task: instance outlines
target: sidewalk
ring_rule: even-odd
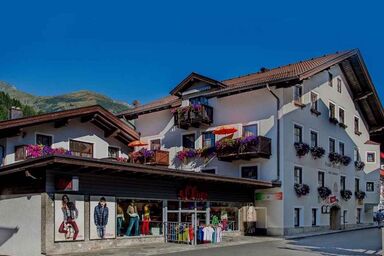
[[[284,239],[288,240],[305,238],[310,237],[325,235],[352,231],[368,229],[375,228],[378,226],[372,225],[369,226],[365,226],[352,228],[348,228],[340,230],[328,230],[316,232],[311,232],[307,233],[299,234],[288,236],[284,236]]]
[[[224,237],[222,243],[216,244],[205,244],[193,246],[174,243],[168,243],[146,244],[126,247],[109,249],[103,250],[93,251],[81,253],[72,253],[69,255],[80,256],[100,256],[104,255],[125,256],[141,256],[158,255],[172,253],[182,252],[201,249],[205,249],[230,246],[246,244],[253,243],[258,243],[265,242],[282,240],[282,238],[268,237],[255,237],[237,236],[235,237]]]

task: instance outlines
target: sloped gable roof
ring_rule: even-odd
[[[193,72],[188,76],[169,93],[172,95],[180,95],[181,92],[189,88],[189,86],[193,83],[197,81],[200,81],[208,84],[216,88],[222,88],[226,87],[226,85],[218,81],[208,77]]]

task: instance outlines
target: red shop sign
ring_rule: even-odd
[[[179,200],[191,200],[202,201],[206,201],[208,198],[208,193],[199,191],[196,186],[186,186],[185,188],[180,190],[179,193]]]

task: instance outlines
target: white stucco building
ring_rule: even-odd
[[[269,70],[263,69],[257,73],[228,80],[220,81],[193,73],[172,90],[169,96],[120,114],[119,117],[129,120],[133,120],[137,130],[141,135],[141,140],[148,143],[150,148],[159,148],[170,152],[170,167],[187,171],[213,173],[219,176],[241,177],[274,182],[282,185],[268,190],[258,190],[255,203],[258,215],[258,228],[267,230],[267,234],[286,235],[322,229],[337,229],[348,226],[362,225],[372,223],[372,210],[379,200],[379,192],[380,144],[370,140],[370,133],[383,130],[384,114],[383,109],[358,49],[328,55]],[[211,134],[216,129],[223,126],[237,129],[231,137],[236,138],[252,135],[270,138],[270,156],[246,153],[241,155],[227,157],[209,156],[204,159],[196,157],[181,161],[176,157],[178,152],[192,148],[196,150],[211,147],[225,136]],[[296,141],[309,148],[320,147],[325,150],[323,157],[315,159],[310,152],[299,158],[294,145]],[[193,104],[198,107],[207,106],[201,112],[207,117],[203,121],[193,121]],[[298,196],[294,188],[295,184],[307,184],[310,190],[307,195]],[[335,153],[339,158],[344,156],[344,163],[331,163],[329,153]],[[318,191],[318,187],[327,187],[331,191],[321,199]],[[357,200],[355,193],[363,190],[362,199]],[[340,196],[350,193],[350,198]]]

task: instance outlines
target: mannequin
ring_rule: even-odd
[[[149,225],[151,220],[150,217],[150,211],[149,206],[147,203],[144,207],[142,217],[142,223],[143,221],[142,228],[142,234],[144,235],[148,235],[150,234],[149,229]]]
[[[126,236],[131,236],[131,232],[133,227],[134,227],[134,236],[138,236],[139,234],[139,216],[137,212],[137,208],[134,201],[132,201],[128,207],[127,209],[127,213],[129,216],[129,223],[128,228],[126,234]]]

